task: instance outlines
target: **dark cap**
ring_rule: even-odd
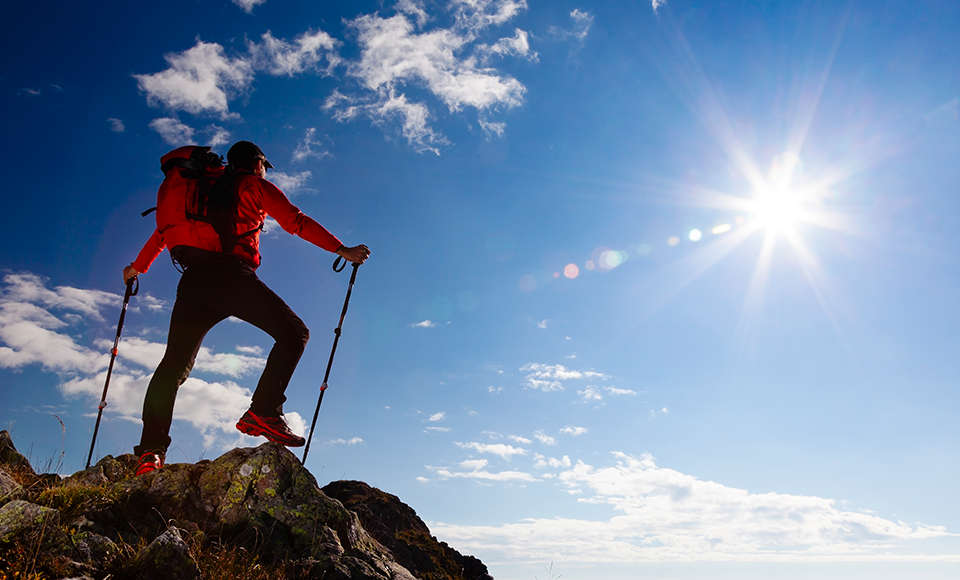
[[[260,148],[254,143],[247,141],[239,141],[230,148],[227,154],[227,160],[232,165],[240,167],[247,167],[257,160],[261,160],[266,168],[273,169],[273,165],[268,161]]]

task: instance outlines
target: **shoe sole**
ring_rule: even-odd
[[[252,436],[263,436],[271,441],[276,442],[288,447],[300,447],[305,445],[305,439],[301,438],[294,440],[286,440],[278,437],[271,431],[257,425],[244,422],[238,422],[235,427],[243,433]]]

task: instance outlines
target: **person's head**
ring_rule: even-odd
[[[254,143],[247,141],[239,141],[230,148],[227,154],[228,163],[235,168],[242,169],[261,176],[266,173],[266,169],[272,169],[273,167],[267,159],[261,149]]]

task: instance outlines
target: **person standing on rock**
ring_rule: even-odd
[[[139,254],[136,260],[122,270],[125,284],[146,270],[166,246],[176,263],[184,267],[172,313],[166,351],[147,388],[143,408],[143,429],[140,444],[133,449],[139,459],[137,476],[162,468],[171,439],[169,435],[177,389],[188,377],[206,332],[231,315],[260,328],[276,340],[254,393],[250,407],[235,425],[242,432],[294,447],[303,446],[306,440],[292,432],[283,417],[284,393],[308,341],[309,331],[300,318],[255,275],[260,264],[259,235],[265,216],[270,215],[286,231],[355,263],[363,264],[371,252],[365,245],[346,247],[324,227],[294,206],[280,189],[265,179],[266,171],[273,168],[260,148],[249,141],[239,141],[228,150],[226,171],[209,148],[182,147],[161,158],[166,178],[158,194],[158,227]],[[185,215],[183,200],[191,197],[181,192],[179,209],[170,207],[184,178],[196,181],[198,176],[214,180],[222,193],[219,203],[211,195],[209,207],[228,205],[229,224],[221,218],[208,218],[214,212],[193,214],[188,203]],[[208,166],[203,155],[213,156]]]

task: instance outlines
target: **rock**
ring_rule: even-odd
[[[176,527],[170,527],[139,553],[136,560],[137,578],[141,580],[194,580],[200,578],[200,571],[196,561],[190,553],[189,548],[182,538],[179,531]]]
[[[342,502],[346,508],[357,514],[363,527],[378,541],[391,551],[398,563],[422,580],[493,580],[484,564],[475,557],[463,555],[431,535],[427,526],[417,515],[415,511],[396,497],[358,481],[335,481],[321,489],[325,494]]]
[[[23,499],[27,497],[27,492],[16,480],[0,466],[0,507],[10,501],[18,499]]]
[[[82,558],[84,562],[98,569],[103,569],[109,567],[116,559],[120,554],[120,550],[118,546],[108,538],[98,534],[87,532],[80,532],[71,537],[76,550]]]
[[[16,541],[22,544],[34,546],[39,542],[40,546],[46,555],[55,556],[67,554],[73,551],[72,544],[60,527],[60,514],[58,510],[39,506],[23,500],[14,500],[0,508],[0,546],[8,545]]]
[[[32,476],[36,476],[28,460],[16,450],[11,437],[8,431],[4,430],[0,432],[0,464],[16,470],[22,470]]]

